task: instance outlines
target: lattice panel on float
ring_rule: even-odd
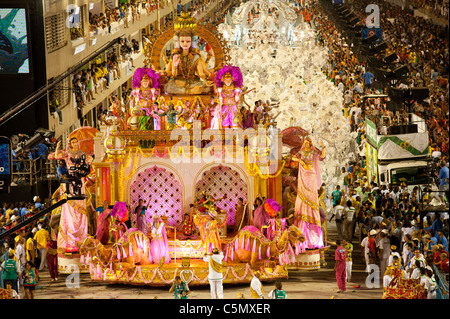
[[[225,193],[227,194],[227,198],[216,203],[217,207],[225,211],[228,216],[227,221],[227,225],[234,225],[235,219],[235,206],[238,202],[238,198],[243,198],[245,202],[247,199],[247,185],[241,178],[238,172],[226,166],[218,165],[203,173],[201,179],[196,183],[195,190],[195,197],[197,202],[200,199],[202,191],[206,191],[207,194],[211,194],[215,198],[222,198]]]
[[[152,221],[152,219],[155,214],[161,217],[165,216],[168,220],[168,225],[175,226],[182,220],[183,206],[183,189],[180,182],[177,178],[175,174],[161,167],[153,166],[137,174],[136,178],[130,188],[130,206],[133,212],[138,203],[138,199],[143,199],[144,204],[147,208],[146,213],[146,224],[149,225]],[[136,217],[132,214],[133,221]]]

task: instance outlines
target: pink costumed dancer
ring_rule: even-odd
[[[346,291],[346,249],[341,246],[339,241],[337,241],[338,246],[335,252],[335,257],[336,263],[334,268],[338,287],[339,291],[337,292],[342,292]]]
[[[165,225],[160,216],[154,216],[152,225],[151,234],[152,238],[150,246],[151,256],[154,263],[159,263],[162,258],[165,257],[164,263],[170,263],[170,257],[169,253],[168,242]]]
[[[110,214],[111,210],[109,208],[105,208],[103,212],[99,215],[97,222],[96,238],[104,245],[108,243],[109,241]]]
[[[255,205],[258,206],[254,209],[252,223],[255,227],[261,230],[262,226],[264,226],[269,222],[271,218],[267,211],[264,209],[264,205],[262,199],[258,196],[255,200]]]
[[[322,141],[322,152],[313,146],[310,138],[306,138],[299,152],[291,160],[299,162],[298,169],[298,178],[297,195],[295,204],[294,221],[294,225],[298,227],[306,239],[303,243],[298,243],[297,251],[300,250],[321,248],[324,246],[323,241],[323,236],[321,228],[321,221],[319,209],[319,203],[318,190],[322,184],[320,167],[319,162],[325,158],[324,146]]]
[[[61,206],[61,218],[57,241],[58,247],[63,249],[67,252],[75,253],[79,250],[79,246],[88,235],[88,221],[87,204],[86,200],[72,200]],[[68,139],[69,145],[67,150],[60,150],[61,142],[58,142],[55,152],[52,157],[59,160],[64,159],[69,167],[75,166],[71,159],[78,159],[85,155],[86,159],[86,163],[90,164],[92,161],[92,157],[84,152],[80,147],[80,142],[76,136],[74,135]],[[65,184],[62,184],[58,191],[60,195],[64,194],[69,186]],[[87,182],[87,178],[82,178],[81,194],[85,194],[85,183]],[[70,169],[68,171],[72,173]]]
[[[221,123],[221,108],[219,104],[216,104],[211,113],[212,117],[210,127],[212,129],[220,129],[222,128]]]
[[[125,224],[125,223],[128,219],[128,214],[127,207],[125,202],[116,202],[110,214],[113,217],[114,221],[114,225],[112,230],[115,240],[115,242],[118,242],[124,235],[128,228]]]
[[[227,128],[238,127],[237,115],[238,111],[237,106],[239,103],[242,92],[243,77],[239,67],[226,65],[220,70],[216,74],[214,79],[217,87],[217,93],[221,108],[222,114],[222,119],[221,124],[223,128]]]
[[[164,113],[164,111],[158,108],[160,107],[156,101],[153,105],[153,110],[152,114],[151,114],[154,120],[154,130],[161,130],[162,119],[161,116],[156,115]],[[156,114],[154,113],[155,111],[156,113]]]
[[[269,197],[264,205],[264,209],[269,215],[272,218],[266,223],[268,227],[267,226],[266,236],[269,240],[273,240],[277,237],[280,237],[286,226],[286,219],[279,218],[282,207],[273,199]]]
[[[133,90],[130,96],[130,102],[132,107],[138,105],[144,108],[148,108],[152,107],[156,100],[159,94],[160,84],[159,80],[159,76],[157,72],[150,68],[138,68],[135,72],[133,76],[132,81]]]

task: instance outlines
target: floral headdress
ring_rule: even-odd
[[[142,79],[146,76],[147,77],[151,80],[153,88],[158,89],[160,88],[159,76],[153,69],[149,68],[138,68],[135,72],[133,76],[132,82],[133,88],[140,88]]]
[[[118,217],[121,222],[124,222],[128,220],[128,212],[127,207],[125,202],[119,202],[121,201],[117,202],[116,202],[113,208],[110,213],[110,217],[111,216],[114,218]]]
[[[243,83],[243,78],[242,73],[239,67],[234,66],[230,65],[226,65],[216,73],[214,79],[215,82],[217,87],[222,87],[224,84],[222,80],[225,75],[230,74],[233,78],[233,80],[234,86],[238,87],[242,87]]]
[[[268,200],[267,198],[265,205],[264,203],[264,208],[267,213],[273,218],[276,216],[276,213],[281,211],[282,209],[282,207],[273,199],[269,198]]]

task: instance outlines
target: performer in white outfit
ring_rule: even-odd
[[[204,261],[209,263],[209,272],[208,279],[210,284],[211,298],[214,299],[223,299],[223,276],[222,272],[224,271],[223,268],[222,261],[224,257],[223,253],[218,251],[217,247],[212,249],[212,254],[205,254],[203,258]]]
[[[250,286],[251,297],[254,299],[264,299],[264,290],[261,282],[259,278],[260,278],[260,272],[255,270],[254,275],[251,281]]]

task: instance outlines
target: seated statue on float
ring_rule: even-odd
[[[196,23],[189,15],[189,13],[183,13],[181,17],[177,19],[174,26],[175,30],[175,36],[174,38],[176,47],[173,51],[170,59],[164,71],[160,72],[169,78],[165,88],[166,93],[173,95],[189,95],[208,94],[213,91],[213,72],[207,69],[206,64],[198,50],[197,46],[195,33]]]

